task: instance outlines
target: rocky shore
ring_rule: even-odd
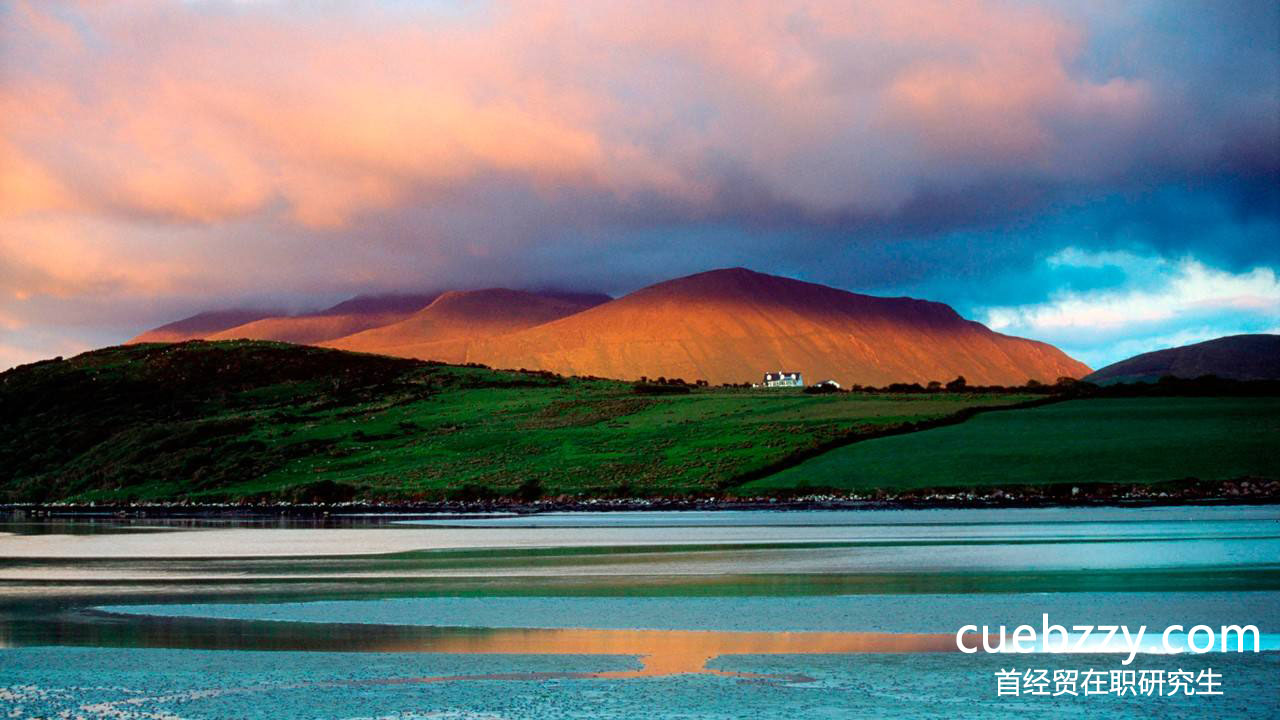
[[[357,516],[528,514],[555,512],[773,510],[1034,507],[1224,505],[1280,503],[1280,480],[1258,478],[1242,478],[1223,482],[1188,480],[1156,484],[1093,484],[975,488],[971,489],[926,489],[894,493],[854,494],[827,492],[765,497],[595,498],[559,497],[529,501],[503,498],[468,501],[356,501],[333,503],[166,503],[94,504],[57,503],[0,505],[0,514],[9,518],[92,517],[172,518],[259,517],[305,518]]]

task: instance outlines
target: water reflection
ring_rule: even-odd
[[[125,615],[89,610],[72,610],[52,616],[12,619],[0,624],[0,647],[51,645],[219,650],[322,651],[351,652],[534,655],[593,655],[638,657],[643,665],[640,670],[605,673],[600,677],[636,677],[710,672],[705,663],[722,655],[773,655],[956,652],[954,636],[948,633],[800,632],[743,632],[672,630],[461,628],[361,624],[218,620]]]

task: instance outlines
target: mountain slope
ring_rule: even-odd
[[[215,340],[248,339],[287,342],[298,344],[313,344],[399,321],[432,302],[437,295],[417,295],[358,296],[321,311],[304,315],[268,317],[202,336],[202,339]]]
[[[342,337],[322,344],[327,347],[356,351],[457,363],[468,361],[470,348],[479,339],[515,332],[571,315],[609,300],[607,296],[576,294],[538,293],[497,288],[483,290],[446,292],[428,306],[401,321]]]
[[[1207,375],[1236,380],[1280,380],[1280,335],[1250,334],[1229,336],[1189,345],[1141,354],[1105,367],[1086,377],[1089,381],[1101,384],[1119,382],[1154,381],[1167,375],[1191,379]]]
[[[204,337],[208,335],[275,315],[275,311],[247,309],[231,309],[204,312],[146,331],[129,340],[127,344],[155,342],[180,342]]]
[[[498,367],[529,367],[559,372],[630,379],[645,375],[703,379],[715,383],[759,381],[763,372],[774,370],[801,371],[808,383],[830,378],[845,384],[882,385],[894,382],[946,381],[961,374],[972,384],[1023,384],[1029,379],[1051,382],[1062,376],[1082,377],[1090,369],[1047,344],[1001,335],[961,317],[946,305],[907,298],[885,298],[860,295],[824,286],[734,268],[707,272],[654,285],[575,315],[509,335],[476,341],[465,359]]]

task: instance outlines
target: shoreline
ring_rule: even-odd
[[[1280,481],[1249,478],[1223,482],[1185,481],[1152,485],[1086,485],[952,490],[930,489],[899,493],[870,495],[822,493],[785,497],[605,498],[550,498],[538,500],[496,499],[457,501],[355,501],[335,503],[298,503],[276,502],[252,503],[146,502],[102,504],[94,503],[0,503],[0,518],[13,519],[70,518],[183,518],[244,517],[319,518],[339,516],[466,515],[506,514],[525,515],[554,512],[733,511],[860,510],[1038,508],[1216,506],[1280,504]]]

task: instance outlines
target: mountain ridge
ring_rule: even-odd
[[[319,311],[298,315],[285,315],[268,317],[204,336],[205,340],[224,340],[245,339],[287,342],[298,344],[315,344],[398,321],[435,300],[439,293],[426,294],[384,295],[360,295]]]
[[[526,291],[497,288],[445,291],[414,311],[350,318],[320,314],[264,319],[211,334],[204,339],[268,339],[421,359],[629,379],[664,376],[735,384],[759,381],[764,371],[801,371],[809,383],[832,379],[844,385],[885,385],[898,382],[948,381],[962,375],[972,384],[1020,385],[1032,379],[1045,382],[1088,374],[1089,368],[1046,343],[1001,334],[962,316],[945,303],[914,298],[865,295],[823,285],[734,267],[706,271],[649,285],[621,297],[556,291]]]
[[[279,311],[242,308],[205,311],[147,330],[127,340],[125,344],[134,344],[152,342],[181,342],[194,339],[201,339],[207,335],[276,315]]]
[[[1085,380],[1102,384],[1139,381],[1155,381],[1164,376],[1192,379],[1206,375],[1236,380],[1280,380],[1280,334],[1242,334],[1222,337],[1197,343],[1143,353],[1104,367],[1086,376]]]
[[[323,347],[454,363],[468,362],[471,345],[482,338],[510,333],[577,313],[606,300],[608,296],[593,296],[585,294],[551,294],[500,288],[457,290],[443,293],[428,306],[399,321],[321,343]]]
[[[895,382],[947,381],[959,375],[980,384],[1024,384],[1029,378],[1051,383],[1061,376],[1079,377],[1090,370],[1047,344],[999,334],[962,317],[946,304],[911,298],[881,298],[736,267],[700,273],[652,285],[591,309],[510,335],[490,338],[476,344],[466,360],[499,367],[530,367],[558,372],[630,379],[660,376],[704,379],[714,384],[758,381],[766,370],[800,370],[810,383],[831,378],[843,384],[883,385]]]

